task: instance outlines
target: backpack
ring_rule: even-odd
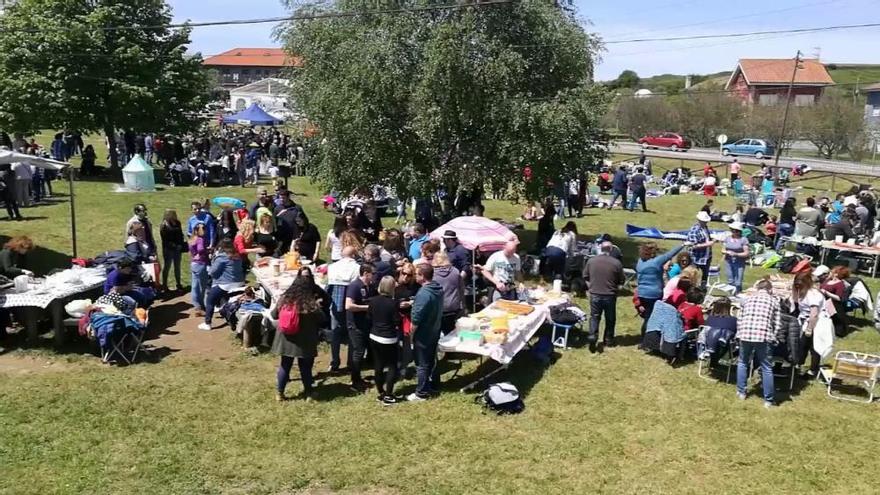
[[[491,384],[484,393],[476,398],[477,402],[482,402],[486,409],[494,412],[499,415],[512,414],[517,414],[523,411],[525,406],[516,387],[512,384],[508,382]]]
[[[781,258],[776,266],[780,272],[785,273],[791,273],[800,260],[798,256],[789,256]]]
[[[288,336],[296,335],[300,329],[300,318],[297,310],[294,304],[282,306],[279,312],[278,324],[278,328],[281,333]]]

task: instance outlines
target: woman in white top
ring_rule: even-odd
[[[574,222],[568,221],[560,230],[556,231],[550,239],[544,252],[546,272],[551,278],[560,278],[564,275],[567,256],[574,255],[577,239],[577,228]]]
[[[802,329],[804,346],[810,351],[811,360],[808,375],[817,376],[820,367],[821,357],[813,348],[813,331],[817,323],[820,311],[825,302],[825,297],[815,288],[811,272],[797,274],[794,280],[791,293],[792,301],[797,303],[798,313],[797,317]],[[802,359],[806,358],[805,354]]]
[[[331,262],[338,261],[342,256],[342,246],[340,238],[342,234],[347,228],[346,222],[344,218],[340,216],[337,216],[334,222],[333,228],[327,233],[327,249],[330,255]]]

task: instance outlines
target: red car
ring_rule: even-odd
[[[691,147],[691,143],[687,139],[680,135],[675,133],[661,133],[654,135],[649,135],[641,138],[637,142],[644,148],[667,148],[673,151],[683,150],[684,151]]]

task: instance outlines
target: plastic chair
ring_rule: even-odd
[[[552,333],[551,340],[554,347],[565,349],[568,349],[568,341],[570,330],[575,327],[579,327],[579,324],[562,324],[551,321],[551,324],[553,328]],[[557,337],[557,331],[561,334]]]
[[[707,278],[707,286],[712,286],[720,284],[720,276],[721,272],[719,266],[709,266],[709,272]],[[714,284],[712,281],[714,277]]]

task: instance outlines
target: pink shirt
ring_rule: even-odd
[[[739,173],[741,169],[741,165],[737,162],[733,162],[730,166],[730,172],[733,174],[739,174]]]

